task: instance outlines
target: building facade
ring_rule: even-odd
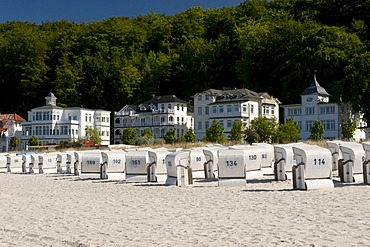
[[[151,99],[138,105],[126,105],[119,111],[114,113],[114,143],[118,144],[122,143],[121,139],[122,131],[127,128],[133,128],[137,130],[138,136],[142,135],[143,131],[147,128],[151,130],[155,138],[163,138],[168,130],[176,130],[177,138],[179,138],[187,132],[191,128],[193,128],[193,114],[191,108],[187,103],[187,102],[178,98],[174,95],[165,95],[163,96],[155,96]]]
[[[351,108],[346,104],[338,105],[340,104],[328,102],[331,95],[317,82],[316,75],[315,74],[313,79],[309,86],[301,93],[301,104],[297,104],[283,105],[284,113],[284,120],[293,119],[298,124],[300,131],[300,137],[303,141],[309,139],[311,134],[311,128],[316,120],[321,121],[324,128],[324,138],[331,139],[339,139],[342,137],[341,130],[341,126],[342,122],[347,122],[351,117],[357,124],[358,129],[355,132],[354,139],[359,140],[365,138],[365,132],[361,129],[367,125],[363,120],[361,114],[352,113]]]
[[[10,138],[14,136],[20,139],[21,139],[22,135],[22,124],[27,121],[26,120],[14,112],[13,114],[0,114],[0,152],[5,152],[11,149],[9,147],[9,142]]]
[[[201,140],[214,120],[218,121],[224,128],[224,132],[227,137],[230,133],[234,122],[238,121],[244,123],[248,126],[254,118],[260,117],[264,117],[278,121],[279,117],[279,107],[280,101],[266,93],[259,93],[246,89],[218,90],[210,89],[194,95],[194,130],[197,140]]]
[[[22,129],[21,148],[25,150],[29,140],[32,136],[38,137],[41,146],[43,145],[57,144],[62,141],[76,141],[86,137],[86,128],[91,127],[97,131],[102,140],[101,145],[106,145],[110,144],[110,111],[102,110],[95,110],[77,107],[63,108],[56,105],[56,101],[57,99],[53,93],[49,93],[45,98],[46,102],[45,106],[34,108],[28,111],[28,121],[23,124]]]

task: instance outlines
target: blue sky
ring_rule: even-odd
[[[51,22],[63,19],[79,23],[86,22],[98,21],[112,17],[116,17],[125,16],[130,18],[139,15],[146,15],[150,12],[169,15],[173,15],[184,11],[194,6],[200,6],[204,9],[237,6],[244,0],[153,0],[0,0],[0,24],[9,21],[25,21],[40,24],[47,21]]]

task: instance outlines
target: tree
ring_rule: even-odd
[[[246,142],[250,144],[255,143],[260,141],[260,138],[258,134],[254,128],[252,127],[254,126],[250,126],[246,128],[245,127],[244,134],[244,138]]]
[[[166,144],[173,144],[176,140],[177,139],[176,136],[176,129],[171,129],[167,131],[164,137],[164,139]]]
[[[91,127],[87,127],[86,130],[86,139],[96,144],[101,144],[102,141],[97,130]]]
[[[224,134],[224,129],[223,127],[218,121],[214,120],[213,121],[211,125],[206,131],[206,133],[204,137],[204,140],[208,142],[225,143],[226,141]]]
[[[230,135],[230,139],[231,141],[240,142],[242,140],[243,136],[243,131],[244,127],[243,123],[239,121],[235,121],[233,124]]]
[[[29,139],[28,144],[31,146],[38,146],[39,145],[39,141],[38,137],[34,136],[33,136]]]
[[[122,131],[121,138],[123,144],[134,145],[135,141],[135,139],[137,136],[137,131],[133,128],[129,127],[131,128],[127,128]]]
[[[190,129],[183,135],[181,139],[186,142],[194,143],[196,139],[196,135],[194,133],[192,128],[188,128]]]
[[[352,138],[355,131],[357,127],[355,122],[351,119],[349,119],[348,122],[344,123],[342,123],[342,134],[343,138],[349,139]]]
[[[9,145],[11,145],[9,146],[13,148],[13,150],[17,149],[15,148],[19,146],[21,142],[19,138],[15,136],[13,136],[12,138],[11,136],[10,143]]]
[[[311,132],[310,138],[313,140],[318,141],[323,140],[323,138],[324,128],[322,124],[319,120],[316,120],[310,130]]]
[[[259,137],[259,141],[262,142],[269,142],[275,137],[277,126],[276,120],[274,119],[268,119],[265,117],[257,117],[251,121],[251,125],[252,125],[254,130],[255,130]]]
[[[152,132],[149,128],[145,128],[142,134],[142,137],[145,137],[149,139],[154,139],[154,136]]]
[[[297,122],[296,124],[292,118],[290,119],[288,119],[284,124],[280,124],[278,127],[276,134],[276,138],[275,141],[279,143],[284,143],[297,142],[299,139],[299,135],[300,131]]]

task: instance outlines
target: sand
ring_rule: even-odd
[[[336,182],[334,189],[303,191],[293,191],[290,181],[278,182],[272,181],[272,177],[267,176],[263,179],[248,181],[247,187],[217,187],[217,182],[196,181],[194,185],[186,188],[143,183],[105,182],[94,180],[80,180],[75,176],[44,174],[25,175],[2,173],[0,177],[1,190],[0,195],[0,246],[7,246],[370,246],[370,186],[355,184],[344,185]]]

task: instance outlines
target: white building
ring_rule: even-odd
[[[224,133],[229,136],[234,122],[239,121],[246,124],[248,126],[254,118],[261,117],[265,117],[269,119],[275,118],[277,122],[279,118],[279,107],[280,101],[266,93],[259,93],[246,89],[218,90],[210,89],[194,95],[194,122],[195,126],[194,133],[196,134],[197,140],[201,140],[214,120],[218,121],[224,128]]]
[[[297,104],[283,105],[284,113],[284,122],[291,118],[297,123],[301,132],[299,137],[303,140],[305,140],[309,138],[311,134],[311,128],[316,120],[321,121],[324,128],[324,138],[333,139],[339,139],[342,137],[341,130],[341,124],[344,120],[346,123],[350,117],[352,119],[357,123],[358,127],[354,135],[355,140],[365,139],[365,132],[359,128],[361,128],[367,125],[362,119],[362,115],[352,113],[351,108],[346,104],[339,105],[336,103],[330,103],[329,100],[330,95],[317,81],[315,74],[314,78],[310,85],[301,93],[301,104]]]
[[[21,147],[25,149],[29,139],[33,136],[37,137],[39,139],[40,145],[57,144],[62,141],[76,141],[86,137],[86,128],[91,127],[96,130],[97,130],[102,140],[102,145],[106,145],[110,144],[110,111],[102,110],[95,110],[77,107],[63,108],[56,105],[56,99],[57,99],[53,93],[50,93],[45,97],[47,105],[35,108],[28,112],[28,122],[23,123],[22,130],[23,133],[21,141]]]
[[[155,96],[151,99],[138,105],[126,105],[119,111],[114,113],[114,143],[117,144],[121,143],[121,135],[123,130],[130,127],[137,130],[138,136],[142,135],[143,131],[147,128],[151,130],[155,138],[163,138],[168,130],[176,129],[177,137],[178,139],[187,132],[191,128],[193,128],[193,114],[190,107],[188,106],[187,102],[178,98],[174,95],[166,95],[162,96]]]

